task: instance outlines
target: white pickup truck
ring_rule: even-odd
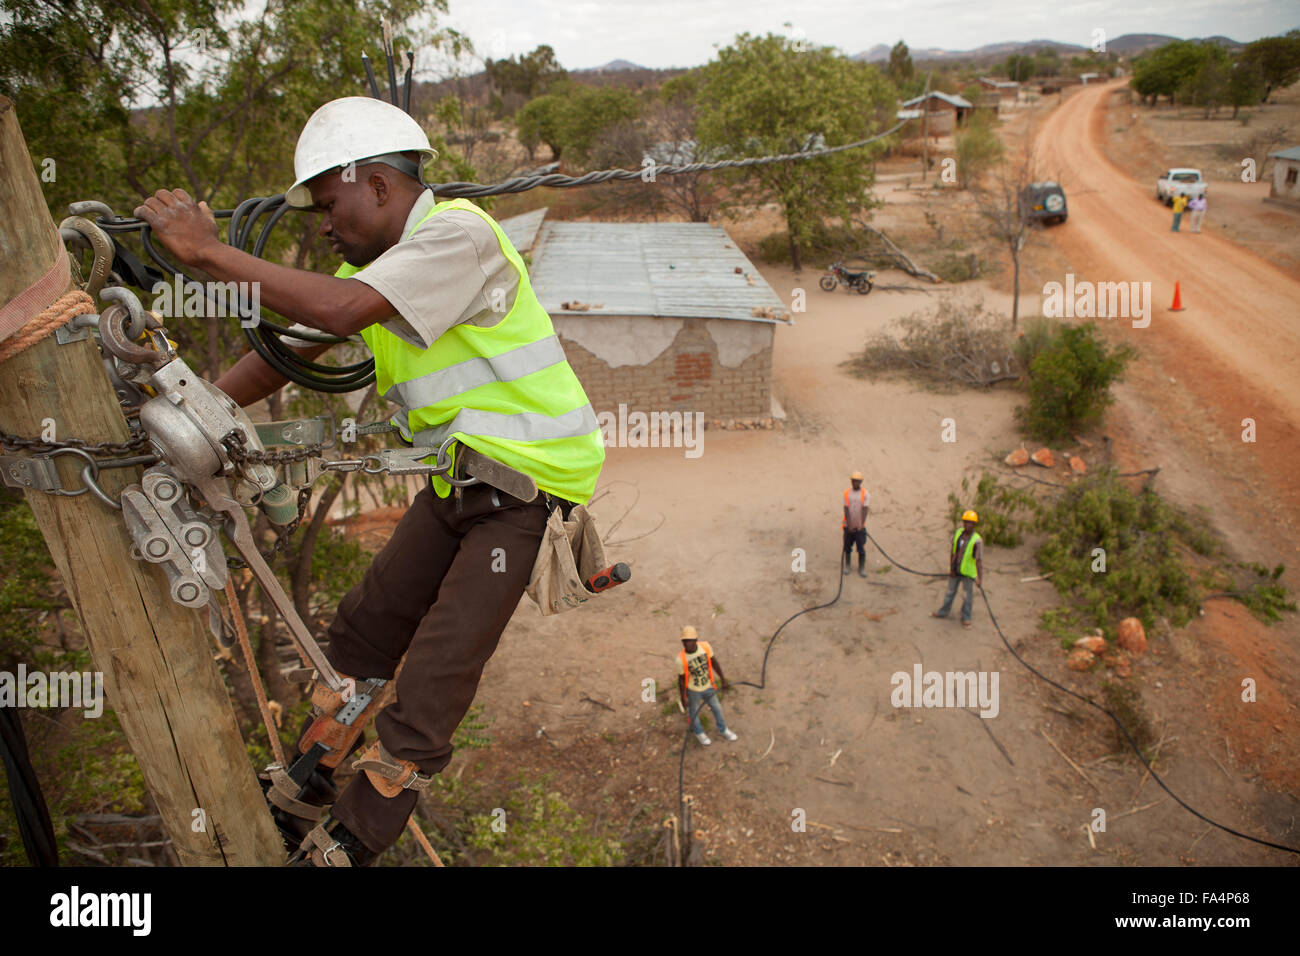
[[[1172,205],[1174,195],[1184,195],[1190,198],[1207,195],[1207,184],[1199,169],[1189,168],[1171,168],[1157,181],[1156,196],[1167,205]]]

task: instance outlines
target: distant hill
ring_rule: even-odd
[[[596,67],[570,71],[578,73],[625,71],[639,71],[649,69],[645,67],[631,62],[624,59],[615,59]]]
[[[1012,41],[989,44],[974,49],[961,51],[936,48],[909,48],[909,54],[914,62],[941,60],[981,60],[1004,59],[1012,54],[1031,55],[1044,47],[1054,49],[1063,55],[1081,55],[1089,51],[1085,46],[1042,39],[1026,41]],[[1127,34],[1106,41],[1106,49],[1128,57],[1179,39],[1172,36],[1153,34]],[[888,62],[891,46],[884,44],[878,44],[856,55],[852,59],[867,62]],[[1231,49],[1240,49],[1244,44],[1223,36],[1215,36],[1207,38],[1195,38],[1192,42],[1214,42]]]

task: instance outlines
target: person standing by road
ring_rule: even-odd
[[[851,553],[855,544],[858,556],[858,570],[859,576],[865,577],[865,522],[869,509],[869,492],[862,486],[863,478],[862,472],[854,471],[850,477],[852,487],[844,491],[843,541],[842,572],[845,576],[850,572]]]
[[[1172,201],[1173,217],[1171,231],[1179,232],[1182,216],[1188,204],[1188,197],[1180,194],[1173,197]]]
[[[1191,232],[1196,233],[1200,233],[1202,224],[1207,208],[1207,200],[1203,194],[1192,199],[1188,205],[1190,213],[1190,224]]]
[[[977,582],[982,588],[982,539],[975,529],[978,519],[977,512],[968,509],[962,516],[962,528],[955,530],[950,555],[950,572],[947,593],[942,607],[936,612],[931,612],[931,617],[944,618],[948,616],[959,585],[964,585],[965,590],[961,613],[962,626],[970,629],[973,606],[973,589]]]
[[[717,698],[717,686],[714,680],[714,671],[723,690],[730,687],[708,642],[699,640],[696,628],[686,625],[681,632],[682,649],[679,653],[677,663],[679,692],[682,705],[688,715],[691,730],[702,745],[711,745],[711,740],[705,732],[699,718],[699,711],[706,702],[710,706],[719,731],[727,740],[734,741],[739,736],[727,728],[720,703]]]

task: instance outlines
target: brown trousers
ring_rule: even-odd
[[[404,656],[405,662],[397,682],[397,699],[374,718],[379,738],[394,757],[413,761],[423,773],[436,773],[446,766],[452,755],[451,737],[474,699],[481,674],[529,581],[549,513],[544,494],[528,504],[484,484],[464,487],[458,509],[455,493],[440,499],[428,484],[418,495],[357,586],[343,599],[329,631],[328,661],[341,672],[359,678],[391,678]],[[416,804],[417,794],[409,789],[390,799],[379,794],[363,772],[358,772],[334,805],[333,814],[371,850],[379,852],[396,842]]]

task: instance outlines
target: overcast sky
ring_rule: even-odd
[[[528,52],[541,43],[551,44],[565,69],[596,67],[619,57],[649,67],[695,66],[710,60],[716,44],[725,46],[739,33],[801,35],[813,44],[834,46],[850,56],[880,43],[891,45],[901,38],[912,48],[933,47],[964,50],[995,42],[1044,39],[1090,46],[1096,28],[1112,39],[1127,33],[1157,33],[1183,37],[1222,35],[1245,42],[1300,27],[1300,0],[1098,0],[1056,3],[1051,0],[887,0],[881,2],[762,0],[479,0],[450,0],[450,15],[442,21],[468,34],[482,55],[497,58]]]

